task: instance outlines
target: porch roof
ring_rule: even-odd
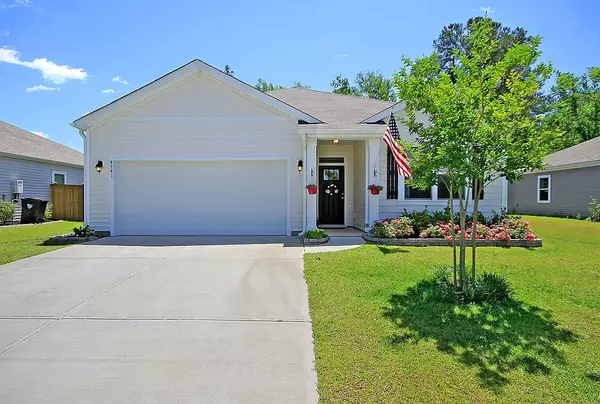
[[[309,89],[297,88],[288,88],[268,92],[268,94],[307,113],[325,123],[310,124],[310,128],[329,129],[347,129],[351,130],[364,129],[372,129],[374,125],[360,122],[395,104],[390,102],[327,92]]]

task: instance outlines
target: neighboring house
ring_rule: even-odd
[[[595,138],[546,156],[546,170],[526,174],[523,180],[509,185],[509,210],[524,214],[552,216],[569,216],[573,217],[579,214],[586,218],[589,214],[589,205],[592,196],[600,200],[600,138]]]
[[[26,198],[36,198],[50,201],[50,184],[54,183],[67,184],[83,184],[83,154],[70,148],[4,122],[0,120],[0,199],[5,200],[10,200]],[[23,192],[19,194],[14,194],[13,181],[21,180],[23,184]]]
[[[382,138],[390,111],[402,116],[402,104],[296,88],[284,89],[265,93],[199,60],[195,60],[123,97],[72,122],[84,139],[86,160],[85,222],[98,231],[113,235],[206,234],[241,234],[290,235],[318,226],[352,226],[362,230],[379,218],[399,216],[405,210],[425,209],[438,210],[447,207],[447,190],[437,186],[426,192],[405,188],[403,177],[398,178]],[[483,213],[489,214],[506,206],[506,181],[498,180],[487,187],[481,204]],[[379,196],[372,196],[366,187],[373,183],[386,187]],[[308,195],[305,186],[311,183],[319,185],[318,195]],[[412,140],[405,127],[400,126],[401,134],[406,140]],[[96,166],[103,168],[96,174]]]

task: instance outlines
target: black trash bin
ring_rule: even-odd
[[[43,222],[46,208],[48,202],[40,199],[28,198],[22,198],[21,224],[30,223],[36,223]]]

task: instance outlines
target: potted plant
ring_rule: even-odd
[[[313,195],[317,193],[317,188],[318,188],[316,184],[307,184],[305,188],[307,189],[309,194]]]
[[[383,186],[379,185],[371,184],[366,188],[370,190],[372,195],[379,195],[381,190],[383,190]]]

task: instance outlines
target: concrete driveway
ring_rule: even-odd
[[[182,237],[119,237],[71,247],[0,266],[0,403],[311,403],[317,401],[316,380],[306,286],[303,276],[303,250],[299,240],[292,238],[236,237],[221,238]]]

